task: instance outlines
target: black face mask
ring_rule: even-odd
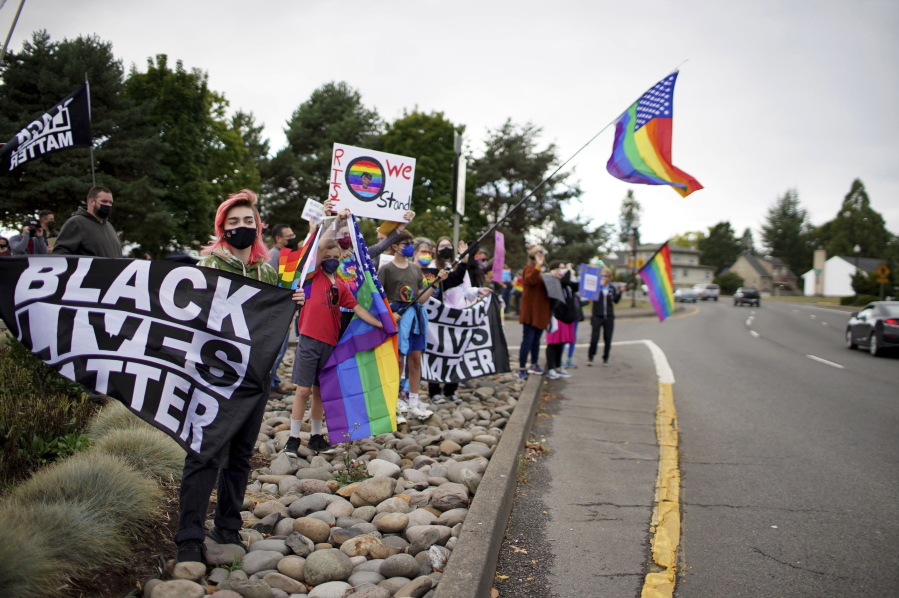
[[[107,205],[101,204],[97,209],[97,213],[100,219],[107,219],[111,213],[112,207],[111,205]]]
[[[332,259],[326,259],[321,262],[321,266],[324,272],[328,274],[332,274],[336,272],[339,266],[339,260],[331,258]]]
[[[438,257],[444,260],[449,260],[453,258],[453,252],[452,248],[445,247],[438,251]]]
[[[292,250],[296,250],[297,246],[297,239],[298,238],[294,237],[292,238],[287,240],[286,244],[285,246],[290,249]]]
[[[223,240],[236,249],[242,250],[251,246],[256,240],[256,228],[239,227],[237,228],[224,230]]]

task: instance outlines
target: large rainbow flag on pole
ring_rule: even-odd
[[[669,245],[667,241],[638,272],[647,288],[650,300],[661,322],[673,313],[674,309],[673,280]]]
[[[641,184],[660,185],[670,185],[683,197],[704,187],[695,179],[671,164],[671,149],[673,114],[673,92],[678,73],[676,70],[645,93],[618,118],[612,155],[607,164],[607,170],[613,176],[624,181]]]
[[[330,442],[337,443],[396,431],[396,409],[400,381],[396,339],[397,329],[392,312],[363,238],[354,218],[351,214],[348,224],[353,244],[353,254],[355,261],[356,287],[355,292],[357,301],[382,323],[383,329],[376,328],[354,316],[320,374],[321,391]]]

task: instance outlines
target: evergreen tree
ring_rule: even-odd
[[[365,107],[362,103],[361,94],[345,83],[330,82],[315,90],[307,101],[300,104],[287,124],[286,133],[288,145],[277,153],[271,161],[263,204],[264,215],[269,222],[282,222],[298,227],[306,200],[310,198],[322,202],[327,199],[334,143],[377,149],[377,137],[382,128],[382,122],[376,111]]]
[[[741,253],[749,255],[756,255],[757,253],[752,232],[750,228],[746,228],[739,241]]]
[[[884,248],[890,243],[893,236],[886,228],[884,218],[871,207],[871,203],[861,179],[855,179],[835,218],[818,229],[818,237],[817,242],[826,248],[828,256],[840,255],[845,256],[855,256],[854,248],[857,244],[861,248],[860,257],[883,257]]]
[[[708,236],[703,239],[699,240],[697,248],[702,252],[702,264],[714,266],[716,274],[729,267],[736,261],[740,254],[741,250],[740,242],[735,238],[735,234],[729,222],[725,221],[710,227]]]
[[[598,255],[600,249],[608,244],[612,237],[614,225],[609,223],[593,226],[591,222],[577,217],[573,220],[565,220],[560,211],[552,217],[552,226],[543,243],[552,259],[559,259],[566,263],[572,263],[576,265],[589,262]]]
[[[476,180],[475,207],[467,208],[470,231],[484,231],[505,216],[509,210],[536,188],[555,168],[558,163],[555,146],[551,144],[543,150],[537,149],[541,129],[532,124],[516,125],[509,120],[501,126],[488,132],[484,154],[473,161],[471,178]],[[526,262],[526,236],[530,235],[535,239],[542,236],[538,228],[544,226],[553,214],[558,213],[565,202],[579,197],[582,192],[576,185],[568,182],[570,173],[560,173],[540,189],[520,208],[511,213],[498,229],[505,236],[506,260],[514,270]]]
[[[622,201],[619,218],[619,242],[630,250],[629,239],[633,235],[635,244],[640,245],[639,230],[642,208],[638,201],[635,197],[633,191],[629,189],[625,197]]]
[[[779,258],[789,266],[794,273],[802,273],[811,268],[813,249],[811,228],[809,224],[807,210],[801,207],[798,193],[795,189],[791,189],[777,199],[773,205],[769,208],[765,223],[762,227],[762,238],[766,250],[771,256]]]

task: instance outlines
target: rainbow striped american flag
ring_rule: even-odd
[[[674,289],[670,253],[669,245],[667,241],[638,272],[647,288],[650,300],[661,322],[674,312]]]

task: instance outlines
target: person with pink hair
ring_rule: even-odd
[[[182,477],[179,502],[179,528],[174,540],[178,547],[177,562],[202,562],[206,535],[204,526],[211,493],[218,479],[214,526],[208,536],[218,544],[234,544],[247,549],[239,534],[242,524],[241,512],[250,469],[250,460],[260,428],[270,390],[266,387],[255,400],[255,408],[240,428],[235,431],[230,441],[220,455],[205,462],[192,453],[186,454]],[[262,239],[263,224],[256,206],[258,196],[252,191],[245,189],[229,196],[219,207],[214,220],[215,240],[201,252],[206,255],[197,265],[228,271],[274,285],[278,282],[277,271],[267,263],[268,251]],[[301,307],[306,301],[302,288],[293,293],[293,300]]]

